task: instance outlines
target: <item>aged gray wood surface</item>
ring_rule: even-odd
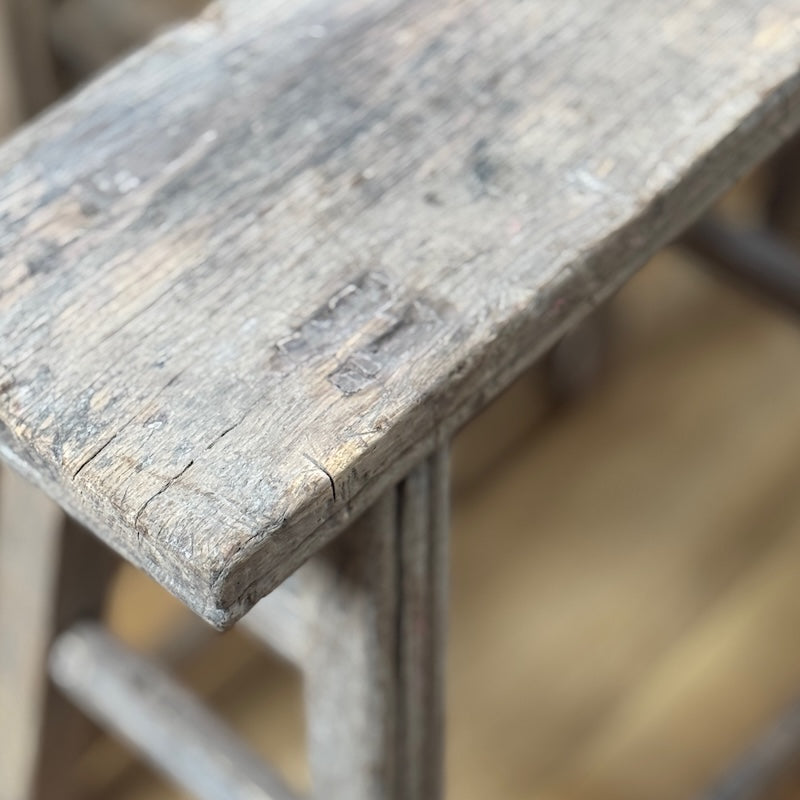
[[[721,191],[797,129],[800,119],[800,0],[667,0],[656,5],[629,0],[520,3],[513,0],[367,0],[225,3],[135,55],[0,150],[0,451],[112,545],[217,626],[229,625],[386,490],[559,336],[624,281],[652,252],[698,216]]]
[[[279,777],[237,739],[235,735],[197,700],[154,664],[126,648],[98,624],[82,623],[63,634],[54,644],[51,654],[51,672],[55,681],[75,702],[100,723],[130,743],[154,765],[195,796],[204,800],[290,800],[293,796]]]
[[[47,676],[47,651],[57,635],[77,620],[100,615],[115,559],[107,548],[69,519],[39,492],[5,469],[0,478],[0,724],[4,729],[0,751],[0,800],[66,800],[72,796],[71,779],[77,757],[92,731],[87,719],[50,686]]]
[[[447,579],[448,497],[447,457],[444,450],[424,462],[328,548],[297,573],[313,608],[315,621],[304,661],[309,750],[314,796],[331,800],[433,800],[442,796],[443,684]]]

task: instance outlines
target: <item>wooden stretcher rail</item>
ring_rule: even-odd
[[[691,228],[681,241],[697,253],[726,278],[731,278],[744,287],[774,305],[797,314],[800,310],[800,256],[797,251],[769,230],[744,230],[718,219],[708,217]]]
[[[196,699],[155,665],[125,647],[97,624],[82,623],[62,634],[51,650],[51,675],[58,686],[89,716],[132,745],[156,767],[200,800],[291,800],[294,796],[279,777],[241,743],[234,734]]]
[[[0,453],[115,548],[219,628],[230,625],[405,475],[572,325],[611,293],[658,248],[692,223],[725,188],[791,136],[800,126],[800,33],[797,0],[667,0],[655,6],[634,0],[520,3],[513,0],[310,0],[255,3],[231,0],[158,40],[31,125],[0,150]]]

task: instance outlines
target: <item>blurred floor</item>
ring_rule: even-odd
[[[544,419],[540,379],[529,373],[459,437],[455,450],[452,619],[449,667],[449,797],[459,800],[544,798],[548,800],[684,798],[702,789],[786,705],[800,693],[800,541],[800,327],[706,276],[674,252],[666,252],[645,269],[615,300],[611,351],[606,376],[576,404]],[[298,680],[292,672],[237,633],[210,639],[183,672],[257,748],[277,762],[297,786],[306,786]],[[187,617],[174,601],[130,570],[124,576],[113,615],[124,636],[145,648],[172,641]],[[90,797],[180,798],[128,760],[123,751],[102,741],[82,766]]]

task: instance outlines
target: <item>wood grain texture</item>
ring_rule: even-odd
[[[47,676],[47,654],[52,641],[75,620],[100,616],[115,561],[110,551],[87,532],[82,530],[39,492],[5,468],[0,487],[0,623],[0,721],[7,733],[0,748],[0,800],[62,800],[73,797],[72,779],[76,760],[92,733],[87,719],[50,686]]]
[[[130,743],[154,765],[201,800],[291,800],[293,795],[278,776],[240,742],[233,733],[197,700],[154,664],[125,647],[97,624],[84,623],[64,633],[54,645],[51,656],[51,672],[58,685],[95,719]]]
[[[724,188],[796,130],[800,121],[800,3],[796,0],[639,3],[611,0],[590,4],[398,0],[276,3],[228,2],[154,43],[24,132],[0,152],[0,451],[113,546],[218,627],[229,625],[374,501],[576,321],[609,294],[658,247],[697,217]]]
[[[442,766],[443,750],[445,617],[447,586],[449,481],[447,452],[439,452],[422,464],[326,550],[297,573],[317,618],[304,664],[309,752],[314,796],[338,800],[435,800],[443,796]]]

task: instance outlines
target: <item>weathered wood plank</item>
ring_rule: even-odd
[[[591,3],[431,0],[306,1],[297,3],[226,3],[156,42],[16,138],[0,152],[0,451],[116,548],[217,626],[229,625],[402,477],[454,429],[631,274],[659,246],[695,219],[721,191],[797,129],[800,119],[799,0],[640,3],[628,0]]]
[[[51,687],[47,677],[47,654],[51,643],[59,633],[79,619],[100,615],[113,565],[112,554],[101,542],[64,517],[59,508],[31,486],[5,468],[0,483],[0,683],[0,719],[7,732],[0,748],[0,800],[63,800],[72,796],[70,781],[75,761],[91,730],[87,720]]]
[[[83,623],[61,635],[53,647],[51,655],[51,672],[56,683],[82,708],[104,726],[131,744],[155,766],[195,796],[204,800],[290,800],[293,796],[281,779],[239,741],[229,729],[197,700],[154,664],[125,647],[97,624]]]
[[[447,455],[439,452],[416,470],[317,558],[300,570],[305,592],[315,607],[316,627],[305,661],[309,749],[315,795],[333,800],[434,800],[442,795],[444,634],[447,589],[448,499]]]

